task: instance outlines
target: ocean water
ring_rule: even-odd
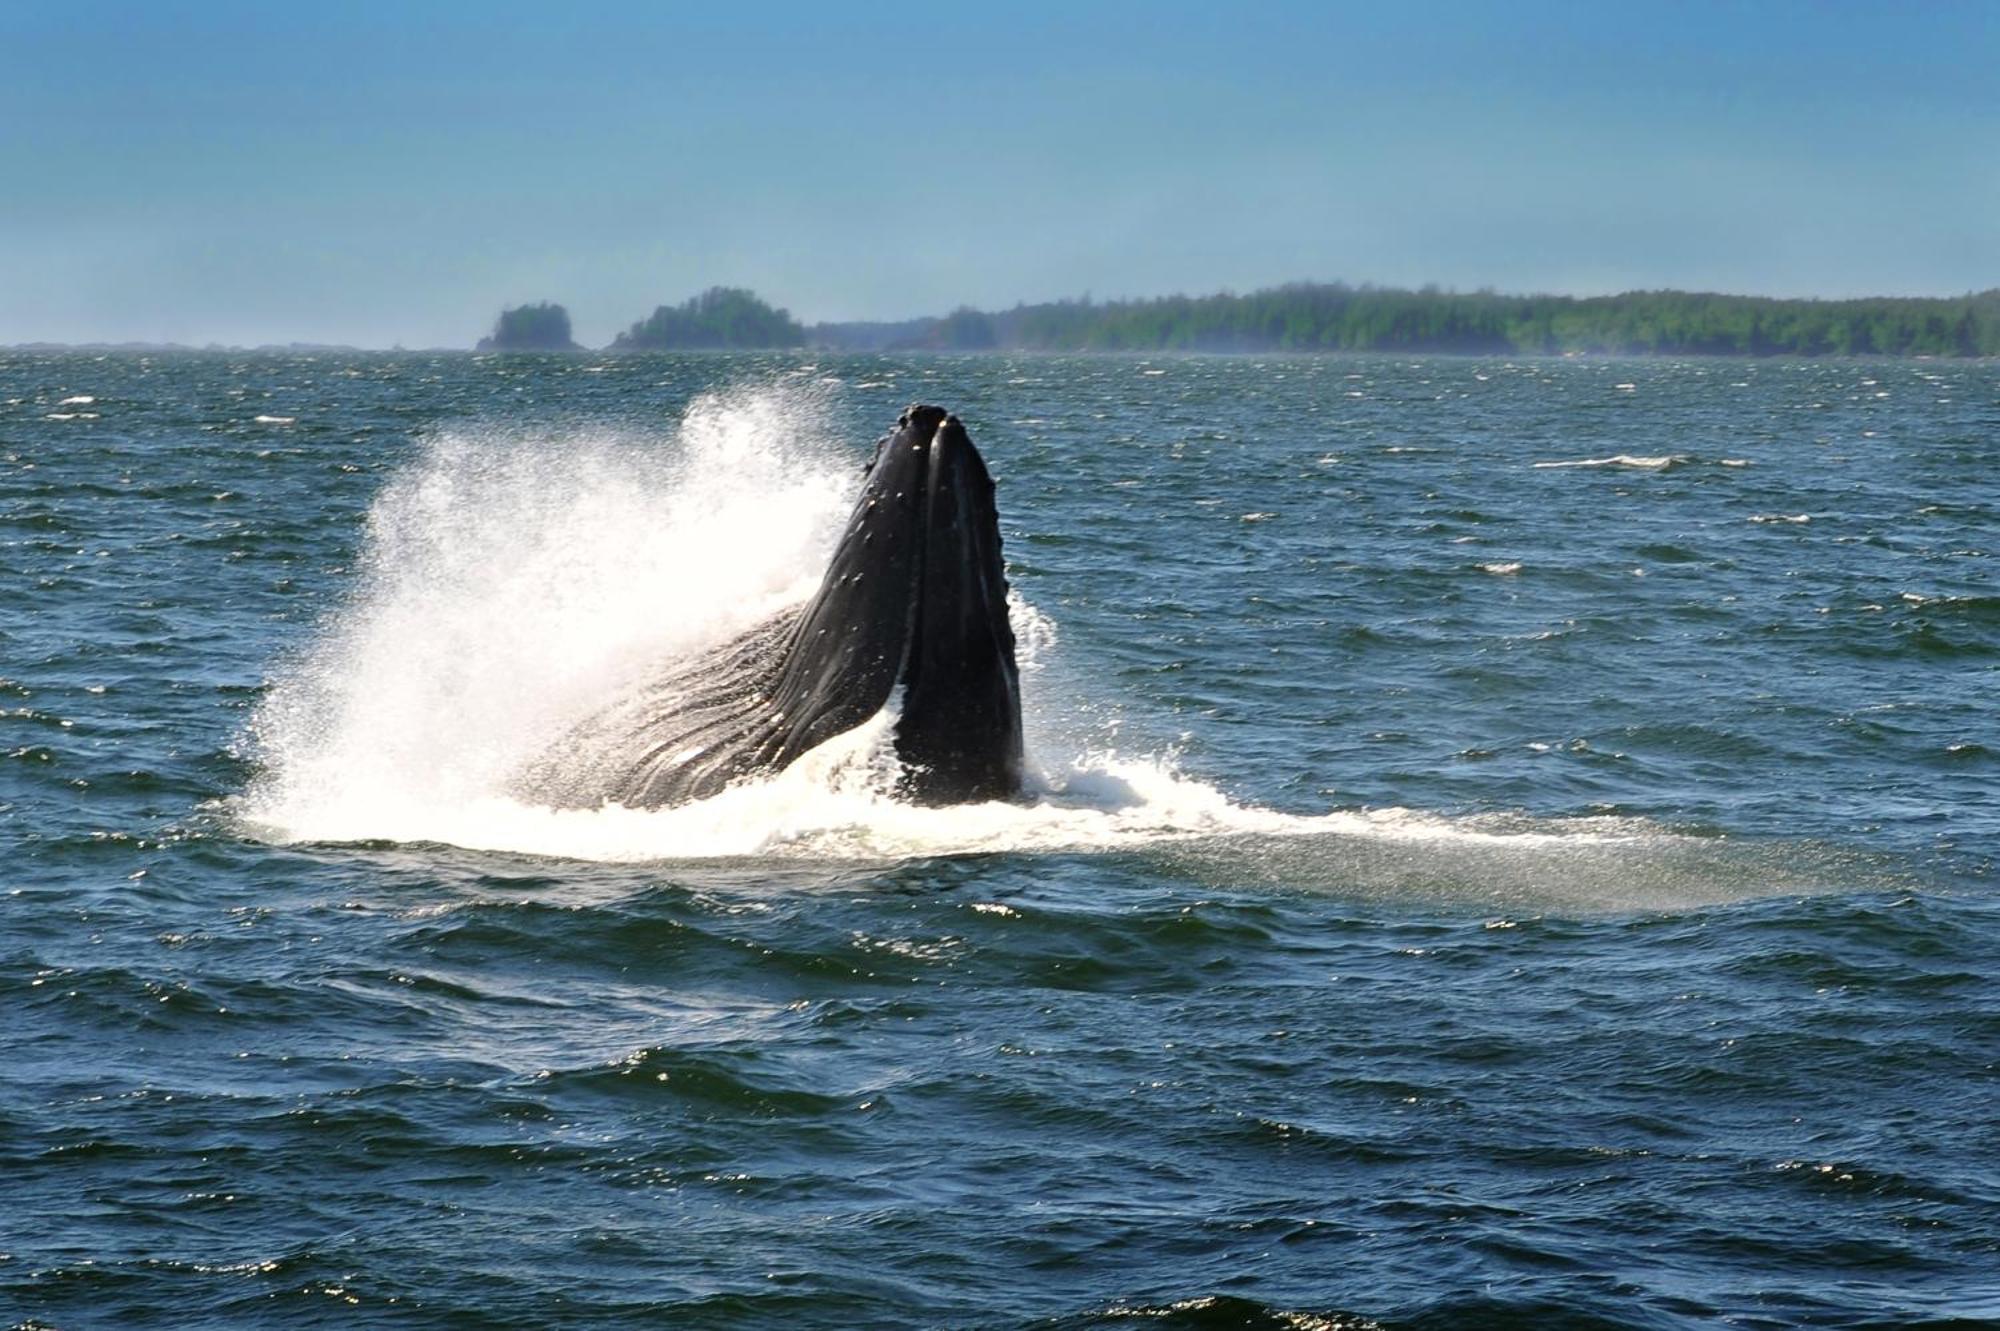
[[[45,1327],[2000,1327],[2000,727],[2000,364],[1943,362],[704,356],[0,355],[0,1324]],[[512,778],[583,710],[810,589],[877,434],[918,399],[959,410],[999,479],[1036,788],[1025,803],[923,811],[892,802],[878,723],[781,774],[679,811],[547,811]]]

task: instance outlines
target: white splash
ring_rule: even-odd
[[[481,834],[472,810],[493,807],[522,765],[646,664],[718,642],[811,590],[858,473],[854,458],[827,439],[813,398],[747,393],[699,399],[670,437],[647,439],[604,433],[547,437],[464,429],[441,435],[379,494],[370,514],[357,586],[302,657],[282,665],[250,735],[268,773],[247,795],[242,813],[286,837],[422,839],[486,846],[517,835]]]
[[[1572,460],[1537,461],[1531,465],[1536,469],[1587,468],[1620,467],[1647,470],[1664,470],[1689,461],[1685,457],[1677,455],[1653,456],[1620,454],[1608,457]]]

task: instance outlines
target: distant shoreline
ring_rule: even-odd
[[[1295,283],[1251,292],[1096,302],[1088,297],[985,311],[963,306],[947,314],[896,321],[828,321],[806,326],[747,289],[716,287],[636,322],[605,348],[580,347],[572,340],[567,309],[551,301],[507,308],[473,353],[627,355],[666,351],[737,350],[840,352],[1012,352],[1186,354],[1383,353],[1514,357],[1575,355],[1755,358],[1836,356],[1970,359],[2000,356],[2000,287],[1956,297],[1798,299],[1662,290],[1587,297]],[[11,346],[14,352],[295,354],[372,352],[377,349],[310,342],[205,347],[129,342],[67,345],[39,342]],[[414,354],[461,352],[466,348],[434,348]]]
[[[1762,353],[1670,351],[1491,351],[1426,348],[1281,348],[1259,349],[1148,348],[1089,348],[1075,349],[1016,347],[968,349],[913,347],[869,350],[825,345],[760,348],[697,347],[651,350],[573,348],[564,350],[372,347],[341,345],[288,346],[276,345],[242,346],[126,343],[98,344],[25,343],[0,346],[0,354],[86,356],[251,356],[264,357],[336,355],[402,357],[601,359],[628,360],[681,356],[726,358],[786,354],[798,357],[825,355],[927,358],[990,356],[998,357],[1131,359],[1368,358],[1428,357],[1471,361],[1656,360],[1772,361],[1849,360],[1869,363],[1943,360],[1958,363],[1985,363],[2000,359],[2000,354],[1957,355],[1926,353]]]
[[[1299,283],[1253,292],[1096,303],[1086,298],[986,312],[963,308],[939,319],[892,324],[819,324],[809,331],[812,344],[852,350],[1010,350],[1247,353],[1371,351],[1401,354],[1779,357],[1853,356],[1974,358],[2000,355],[2000,288],[1953,298],[1882,297],[1844,300],[1798,300],[1665,290],[1592,297],[1529,295]]]

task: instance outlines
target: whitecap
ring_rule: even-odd
[[[1531,465],[1537,469],[1617,467],[1650,470],[1664,470],[1690,461],[1683,455],[1666,455],[1658,456],[1619,454],[1607,457],[1571,460],[1536,461]]]

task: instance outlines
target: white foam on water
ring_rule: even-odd
[[[645,862],[759,857],[870,862],[947,854],[1132,850],[1169,842],[1209,842],[1242,838],[1362,838],[1381,843],[1512,849],[1641,846],[1668,834],[1637,819],[1455,820],[1397,808],[1299,815],[1237,802],[1215,787],[1180,772],[1171,756],[1124,757],[1105,751],[1080,753],[1033,775],[1027,800],[923,808],[894,798],[898,767],[890,737],[895,717],[894,703],[868,723],[822,744],[776,775],[734,785],[711,799],[659,811],[610,806],[586,810],[542,808],[504,792],[504,779],[485,790],[462,788],[451,798],[420,780],[393,786],[315,788],[309,805],[249,801],[242,817],[278,840],[439,842],[471,848],[605,862]]]
[[[248,736],[262,772],[228,812],[249,833],[283,842],[415,842],[592,861],[647,862],[758,857],[859,862],[964,853],[1164,848],[1231,878],[1256,877],[1262,864],[1287,886],[1386,883],[1528,884],[1587,853],[1591,884],[1624,878],[1630,862],[1657,862],[1659,846],[1713,845],[1635,819],[1463,819],[1395,809],[1298,814],[1247,804],[1181,770],[1173,754],[1118,752],[1116,725],[1057,695],[1072,672],[1046,670],[1060,637],[1055,622],[1017,595],[1012,600],[1032,753],[1028,799],[937,808],[897,800],[892,708],[771,776],[743,782],[706,801],[665,810],[544,808],[517,788],[521,771],[577,722],[655,673],[663,661],[714,646],[814,590],[859,484],[858,456],[828,429],[824,387],[745,388],[696,399],[680,422],[652,437],[586,430],[542,437],[507,428],[447,430],[386,485],[371,508],[355,587],[302,652],[280,663]]]
[[[1648,470],[1664,470],[1690,460],[1680,455],[1654,456],[1620,454],[1602,458],[1567,460],[1537,461],[1531,465],[1536,469],[1585,468],[1619,467]]]

